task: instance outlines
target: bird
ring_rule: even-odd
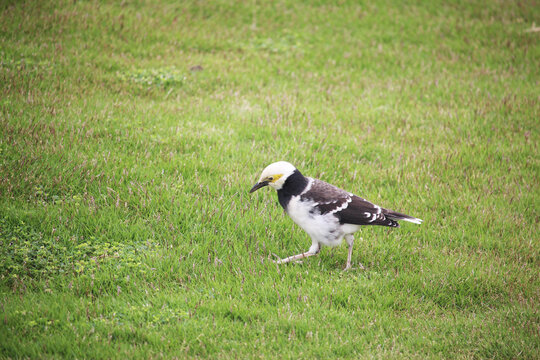
[[[340,245],[344,238],[348,246],[348,253],[347,260],[344,270],[352,269],[351,263],[354,235],[362,226],[373,225],[392,227],[399,227],[398,221],[402,220],[420,225],[423,220],[375,205],[367,200],[353,194],[321,180],[305,176],[291,163],[284,161],[278,161],[267,166],[262,172],[257,183],[249,190],[250,194],[266,186],[270,186],[277,191],[279,203],[294,222],[310,236],[312,243],[309,251],[274,261],[278,264],[293,262],[299,262],[303,259],[316,255],[320,252],[322,246],[334,247]],[[359,268],[364,269],[363,265],[359,263]]]

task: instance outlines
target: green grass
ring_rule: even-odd
[[[93,1],[0,1],[0,356],[4,358],[447,358],[537,358],[540,351],[540,226],[540,121],[540,32],[525,32],[540,21],[540,12],[534,1],[333,2],[261,1],[151,2],[131,0],[112,3]],[[425,219],[421,226],[406,223],[398,230],[364,227],[353,252],[353,265],[361,262],[367,269],[343,272],[347,247],[328,249],[301,264],[277,266],[270,261],[273,253],[283,257],[309,249],[310,239],[280,210],[275,194],[267,188],[249,196],[248,191],[264,167],[277,160],[289,160],[305,174],[331,182],[381,205]]]

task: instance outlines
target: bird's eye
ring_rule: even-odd
[[[267,178],[269,179],[267,180],[272,181],[273,179],[273,177],[271,176]]]

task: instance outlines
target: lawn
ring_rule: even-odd
[[[424,359],[537,358],[540,351],[540,30],[540,8],[535,1],[222,1],[1,1],[0,6],[0,358],[413,358]],[[343,272],[348,247],[327,248],[301,264],[276,265],[270,260],[308,250],[311,240],[283,211],[271,188],[248,194],[263,168],[279,159],[293,163],[305,174],[330,182],[380,205],[424,219],[422,226],[403,222],[401,228],[365,227],[358,234],[353,255],[353,271]]]

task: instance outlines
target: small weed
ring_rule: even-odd
[[[147,268],[142,259],[142,254],[148,255],[157,245],[149,241],[143,244],[133,245],[107,242],[92,236],[88,241],[72,239],[65,241],[53,236],[47,236],[35,231],[22,221],[14,226],[2,218],[0,222],[0,255],[5,261],[0,262],[0,277],[10,283],[15,279],[23,279],[28,278],[32,279],[47,278],[59,274],[71,273],[77,275],[84,275],[95,271],[100,268],[111,268],[117,271],[128,269],[132,271],[145,273]]]
[[[187,80],[185,75],[175,68],[169,67],[164,68],[148,69],[135,69],[137,70],[119,72],[118,75],[121,80],[135,83],[144,87],[158,87],[165,88],[182,86]]]
[[[249,47],[255,50],[260,50],[267,51],[271,53],[281,53],[279,54],[295,53],[295,54],[303,52],[303,42],[298,34],[289,32],[285,32],[282,36],[276,34],[274,37],[261,38],[257,38],[252,40]]]

